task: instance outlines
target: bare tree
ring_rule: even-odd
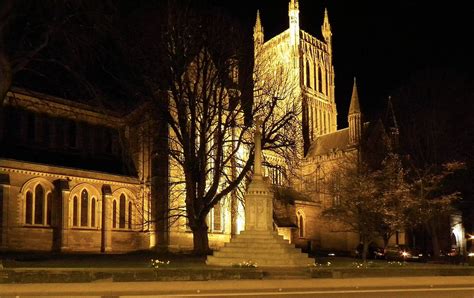
[[[156,221],[161,217],[179,218],[184,217],[193,234],[194,253],[200,254],[209,253],[207,216],[214,207],[228,196],[241,197],[248,175],[253,163],[252,121],[257,118],[262,124],[262,147],[282,153],[294,144],[290,130],[297,120],[297,106],[284,104],[293,93],[294,86],[285,84],[286,74],[284,69],[277,73],[272,72],[272,78],[259,86],[260,90],[253,99],[242,94],[242,78],[244,71],[239,71],[245,58],[243,47],[245,42],[235,24],[219,13],[196,9],[189,4],[169,3],[162,23],[156,24],[157,30],[150,29],[149,25],[143,27],[155,33],[142,35],[128,44],[132,63],[136,65],[135,71],[143,85],[138,89],[151,103],[155,120],[167,124],[167,144],[170,161],[170,202],[165,214],[156,214]],[[262,75],[263,68],[256,65],[247,80],[252,81]]]

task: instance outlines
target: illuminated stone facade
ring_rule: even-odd
[[[130,153],[121,143],[119,134],[133,134],[135,129],[130,118],[101,111],[86,105],[23,90],[15,90],[8,94],[2,110],[5,116],[1,127],[0,190],[1,239],[0,248],[7,251],[114,252],[123,252],[147,249],[154,246],[153,228],[150,224],[150,188],[147,182],[150,172],[149,163],[137,155],[146,156],[146,143],[140,144],[134,161],[126,162],[123,156]]]
[[[294,190],[284,190],[275,198],[280,207],[276,208],[275,219],[280,234],[300,247],[309,250],[338,251],[351,252],[359,242],[359,237],[356,233],[344,232],[345,228],[323,219],[322,211],[336,202],[325,189],[325,182],[335,168],[342,162],[358,162],[363,142],[374,139],[374,130],[368,122],[364,124],[355,81],[348,116],[349,128],[338,129],[336,108],[331,26],[329,22],[328,11],[325,10],[321,31],[322,41],[299,28],[299,0],[290,0],[288,13],[289,17],[289,29],[265,42],[261,14],[257,12],[254,36],[255,66],[267,69],[267,77],[257,78],[255,85],[259,87],[258,79],[267,81],[269,76],[287,75],[287,84],[294,86],[292,100],[301,106],[301,135],[298,144],[300,148],[302,164],[284,184]],[[391,145],[383,142],[393,137],[389,134],[398,130],[390,126],[387,136],[383,127],[380,131],[380,146],[385,147]],[[266,158],[277,164],[284,165],[283,160],[265,151]],[[259,96],[262,88],[258,88],[255,96]]]

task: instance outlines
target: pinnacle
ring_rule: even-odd
[[[360,108],[359,100],[358,95],[356,80],[355,76],[354,78],[354,81],[352,94],[349,111],[349,115],[354,114],[361,113]]]

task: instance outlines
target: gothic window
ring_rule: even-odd
[[[29,190],[26,195],[26,199],[25,216],[25,223],[27,224],[31,224],[34,222],[32,221],[33,213],[32,215],[33,209],[33,196],[31,192]]]
[[[306,86],[309,88],[311,88],[310,70],[310,68],[309,59],[308,61],[307,59],[306,64]]]
[[[304,215],[300,212],[298,212],[297,215],[298,232],[298,236],[301,238],[305,237],[305,226]]]
[[[81,212],[80,216],[81,226],[84,227],[88,225],[88,216],[89,202],[89,198],[87,190],[84,189],[81,194],[81,206],[80,210]]]
[[[132,204],[130,201],[128,204],[128,229],[132,229]]]
[[[51,225],[52,223],[52,194],[50,191],[47,195],[46,210],[46,223],[47,225]]]
[[[318,90],[319,92],[323,92],[322,83],[322,74],[321,67],[318,67]]]
[[[78,226],[78,200],[77,196],[74,196],[73,201],[73,226]]]
[[[38,184],[35,189],[34,204],[34,224],[42,224],[43,222],[43,218],[44,200],[45,200],[43,187],[39,184]]]
[[[330,84],[329,73],[327,70],[326,75],[326,94],[329,95],[330,89]]]
[[[114,199],[113,204],[113,222],[112,224],[113,228],[124,229],[132,229],[133,215],[133,203],[130,197],[123,193],[121,193],[118,199]]]
[[[52,201],[52,190],[39,183],[36,183],[30,187],[26,187],[27,190],[25,196],[25,224],[30,225],[51,225]]]
[[[95,196],[91,196],[88,190],[82,189],[79,196],[74,196],[73,201],[73,221],[72,225],[75,227],[93,227],[97,226],[97,199]]]
[[[314,84],[314,89],[317,90],[318,84],[317,68],[317,64],[314,64],[313,67]]]
[[[121,194],[119,204],[119,228],[125,228],[125,213],[126,199],[124,194]]]
[[[113,211],[112,218],[113,224],[112,222],[112,227],[115,228],[117,227],[117,204],[115,199],[113,202]]]
[[[95,226],[96,216],[96,199],[94,198],[92,198],[91,205],[91,226],[93,227]]]

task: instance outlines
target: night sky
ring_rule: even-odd
[[[342,0],[325,1],[311,0],[300,0],[300,25],[302,29],[311,34],[319,37],[325,7],[327,7],[333,32],[333,45],[336,80],[336,98],[339,116],[339,127],[344,127],[352,88],[352,80],[356,75],[362,109],[369,117],[384,108],[387,97],[397,89],[415,73],[430,68],[445,68],[458,73],[474,77],[474,3],[455,1],[436,3],[432,1],[411,0],[397,1],[364,1]],[[266,40],[288,28],[288,0],[228,1],[224,4],[216,0],[215,5],[221,6],[240,21],[251,37],[257,9],[260,9]]]

